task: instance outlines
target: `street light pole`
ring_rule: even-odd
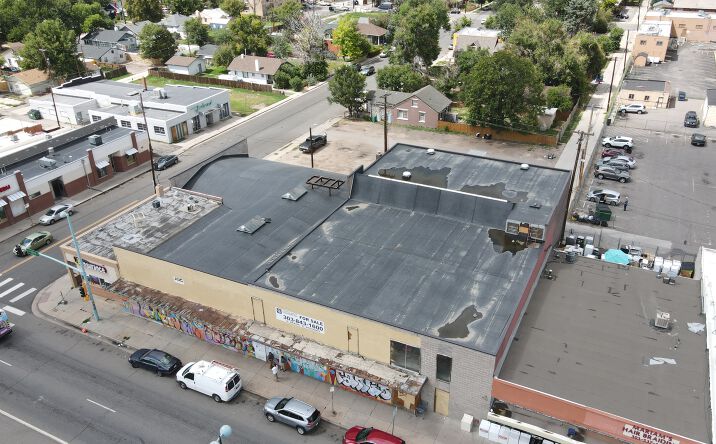
[[[50,63],[46,53],[46,49],[39,48],[39,50],[43,55],[46,62],[46,66],[51,79],[54,80],[52,74]],[[61,128],[59,117],[54,96],[54,93],[51,84],[50,91],[57,122],[58,128]]]
[[[77,259],[81,276],[83,281],[86,285],[86,290],[92,306],[92,310],[95,321],[100,321],[100,319],[96,306],[90,284],[87,274],[85,270],[83,261],[81,257],[80,249],[71,223],[71,218],[69,212],[65,211],[61,214],[67,219],[68,226],[77,255]]]
[[[225,438],[229,437],[232,433],[233,432],[232,428],[228,425],[222,425],[219,431],[219,435],[217,440],[211,442],[210,444],[223,444],[223,438]]]

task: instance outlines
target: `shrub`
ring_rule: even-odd
[[[555,87],[548,89],[546,95],[546,106],[549,108],[558,108],[559,111],[566,111],[570,110],[572,106],[571,91],[570,87],[566,85],[560,85]]]
[[[290,82],[292,78],[290,75],[283,71],[279,70],[273,77],[274,83],[278,88],[283,89],[288,89],[290,86]]]
[[[302,91],[305,85],[304,84],[304,80],[300,77],[296,76],[291,78],[289,82],[291,87],[293,90],[298,92]]]

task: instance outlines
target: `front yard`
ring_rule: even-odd
[[[241,115],[247,115],[286,98],[282,93],[270,92],[255,91],[238,88],[226,88],[219,86],[214,87],[228,89],[230,97],[230,106],[232,111],[241,113]],[[213,85],[207,85],[191,82],[168,79],[149,75],[146,79],[147,85],[151,87],[162,87],[168,84],[209,87]],[[141,83],[141,80],[134,82]]]

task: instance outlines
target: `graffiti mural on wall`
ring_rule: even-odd
[[[390,388],[381,384],[351,374],[340,370],[336,370],[336,380],[338,384],[344,388],[357,392],[362,395],[374,398],[379,401],[388,402],[392,401],[392,392]]]

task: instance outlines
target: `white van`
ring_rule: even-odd
[[[238,395],[242,388],[242,382],[240,377],[239,370],[229,365],[216,361],[199,361],[188,363],[179,370],[176,375],[177,382],[182,389],[190,388],[199,392],[210,396],[217,402],[228,402]]]

